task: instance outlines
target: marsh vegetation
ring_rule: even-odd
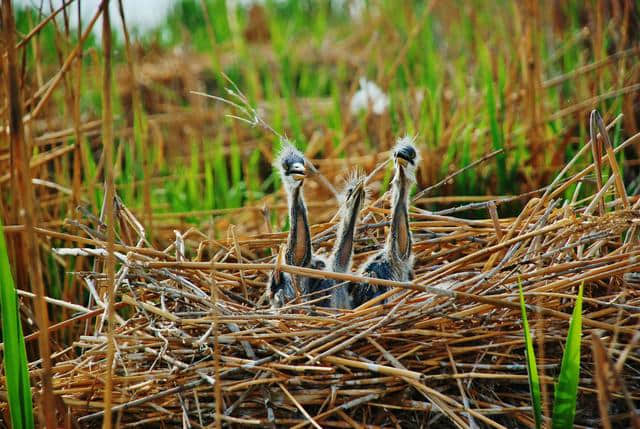
[[[79,0],[25,7],[3,0],[0,86],[0,240],[0,299],[2,315],[2,375],[0,386],[0,427],[65,426],[230,426],[321,427],[551,427],[559,396],[576,405],[559,412],[581,427],[640,427],[638,248],[640,105],[640,8],[635,1],[492,2],[363,0],[327,1],[273,1],[178,0],[168,3],[166,17],[147,29],[128,24],[126,0],[110,0],[110,8],[79,9]],[[384,247],[389,228],[393,165],[387,162],[398,136],[413,135],[420,157],[409,213],[415,276],[412,280],[368,279],[376,287],[396,289],[352,309],[326,308],[297,297],[276,311],[270,307],[267,286],[272,271],[339,282],[364,282],[357,269]],[[287,197],[274,164],[283,135],[296,144],[313,168],[304,185],[313,252],[329,255],[336,239],[340,188],[348,172],[358,167],[368,177],[368,196],[354,233],[352,270],[319,271],[277,259],[289,231]]]

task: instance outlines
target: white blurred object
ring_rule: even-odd
[[[349,4],[349,13],[351,18],[355,20],[361,19],[365,12],[366,8],[366,4],[365,0],[352,0]]]
[[[142,34],[158,27],[165,22],[167,17],[178,2],[177,0],[123,0],[122,3],[127,27],[130,32]],[[98,9],[102,0],[83,0],[80,2],[81,8],[81,17],[84,29]],[[112,28],[117,34],[122,35],[122,23],[120,17],[118,0],[112,0],[109,4]],[[38,8],[42,5],[44,16],[51,13],[49,0],[14,0],[15,7],[31,7]],[[77,28],[77,6],[75,2],[68,6],[67,11],[70,20],[70,24],[73,28]],[[100,17],[95,25],[93,31],[100,38],[102,30],[102,21]],[[64,0],[51,0],[55,11],[64,3]],[[62,18],[62,12],[57,17]]]
[[[386,111],[390,103],[390,99],[375,83],[364,78],[360,78],[360,88],[353,96],[350,103],[350,111],[353,115],[364,110],[369,110],[370,106],[374,114],[381,115]]]
[[[332,8],[338,10],[348,8],[349,16],[354,20],[360,20],[364,14],[367,7],[366,0],[331,0]]]
[[[422,89],[416,89],[414,93],[415,100],[418,105],[421,105],[424,100],[425,91]]]

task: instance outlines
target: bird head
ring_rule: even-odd
[[[343,207],[348,211],[352,211],[359,212],[364,204],[366,197],[366,189],[365,184],[366,176],[362,175],[357,172],[353,172],[347,180],[343,192]]]
[[[279,170],[285,187],[289,190],[302,185],[307,174],[306,165],[306,161],[303,154],[298,150],[289,142],[283,142],[283,145],[279,155],[276,161],[276,166]]]
[[[419,154],[415,147],[415,137],[404,136],[406,137],[399,138],[393,150],[393,157],[396,170],[400,172],[402,176],[410,180],[415,180],[415,175],[417,167],[419,163]]]

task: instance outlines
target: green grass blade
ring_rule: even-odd
[[[230,187],[227,164],[224,154],[222,141],[218,141],[214,150],[214,184],[216,196],[216,208],[226,208],[230,207],[229,200],[229,192]]]
[[[211,208],[215,207],[215,199],[214,178],[212,162],[211,157],[212,159],[212,154],[206,154],[204,157],[204,168],[205,190],[205,208]]]
[[[200,189],[201,183],[199,175],[200,173],[200,153],[198,145],[196,142],[192,142],[191,145],[190,160],[190,164],[188,168],[187,179],[188,177],[187,186],[189,205],[198,208],[201,201],[201,194]]]
[[[4,365],[12,427],[17,429],[34,427],[33,409],[30,388],[30,384],[24,338],[21,323],[16,292],[12,277],[2,224],[0,221],[0,313],[2,317],[2,333],[4,344]]]
[[[536,361],[530,330],[527,317],[523,292],[521,284],[518,280],[521,309],[523,322],[523,328],[526,348],[525,348],[530,391],[532,399],[536,428],[540,429],[542,424],[542,417],[541,394],[539,375],[537,370]]]
[[[495,92],[495,86],[492,74],[492,68],[488,51],[486,48],[481,51],[481,64],[485,87],[485,99],[488,118],[493,150],[504,149],[504,141],[496,107]],[[508,181],[506,169],[506,157],[503,152],[496,157],[498,181],[498,192],[502,194],[507,191],[508,185]]]
[[[229,193],[229,203],[231,207],[241,207],[242,204],[246,186],[242,176],[242,159],[240,152],[239,145],[234,141],[230,147],[230,163],[231,185]]]
[[[573,427],[577,397],[580,368],[581,324],[583,286],[581,284],[571,320],[561,367],[558,383],[556,384],[555,393],[552,426],[553,429],[561,429]]]

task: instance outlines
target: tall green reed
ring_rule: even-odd
[[[33,408],[24,336],[22,329],[18,301],[10,264],[1,219],[0,222],[0,313],[2,320],[2,334],[4,345],[4,367],[6,380],[11,422],[14,429],[29,429],[34,427]]]
[[[552,429],[564,429],[573,427],[576,408],[580,370],[580,358],[582,311],[583,285],[581,283],[569,327],[558,380],[555,386],[553,411],[551,423]],[[523,290],[519,283],[519,291],[525,340],[525,352],[536,428],[540,428],[542,424],[542,408],[539,376],[537,370],[532,338],[527,318]]]

